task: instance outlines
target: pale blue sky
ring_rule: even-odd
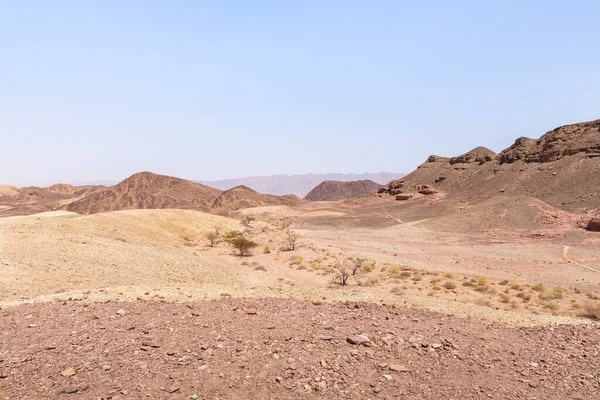
[[[411,171],[430,154],[457,155],[481,144],[499,152],[520,136],[536,137],[559,125],[600,118],[600,1],[188,1],[0,1],[0,183],[20,185],[121,179],[142,169],[193,179],[213,179],[277,173]]]

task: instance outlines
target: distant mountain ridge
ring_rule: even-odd
[[[407,174],[399,173],[382,172],[378,173],[345,174],[341,173],[311,174],[288,175],[284,174],[268,176],[248,177],[233,179],[213,181],[195,181],[197,182],[221,190],[227,190],[242,185],[265,194],[271,194],[280,196],[291,194],[303,198],[314,188],[325,181],[343,181],[341,182],[353,181],[370,180],[379,184],[386,184],[393,180],[401,178]]]

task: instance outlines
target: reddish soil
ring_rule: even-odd
[[[79,302],[51,303],[19,306],[0,310],[0,399],[38,399],[61,398],[86,399],[153,399],[322,398],[493,399],[600,398],[600,332],[597,326],[551,326],[531,328],[512,328],[418,310],[371,304],[318,304],[289,300],[220,300],[200,303],[181,304],[146,302],[100,304]],[[365,345],[349,344],[346,338],[366,332],[371,340]]]

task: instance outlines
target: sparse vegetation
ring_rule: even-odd
[[[287,229],[292,225],[294,221],[290,218],[284,218],[280,220],[279,225],[280,225],[282,229]]]
[[[333,267],[336,271],[336,273],[334,277],[334,281],[343,286],[347,285],[348,280],[351,275],[351,271],[345,263],[340,261],[336,257]]]
[[[258,244],[249,239],[245,238],[244,236],[238,235],[238,236],[230,240],[231,245],[238,251],[240,256],[247,256],[251,254],[252,249],[258,247]]]
[[[400,286],[396,285],[392,287],[391,292],[392,293],[396,295],[404,295],[405,293],[405,291]]]
[[[452,290],[457,288],[457,286],[455,282],[452,281],[448,281],[444,283],[444,288],[449,289],[447,290]]]
[[[271,252],[270,247],[267,245],[266,244],[263,248],[263,254],[270,254]]]
[[[294,251],[298,245],[298,241],[300,237],[298,234],[290,230],[286,230],[285,233],[285,250],[288,251]]]
[[[397,266],[390,266],[386,269],[390,275],[399,275],[400,273],[401,272],[399,267]]]
[[[546,290],[543,284],[539,283],[536,283],[532,288],[532,290],[539,292],[544,292]]]
[[[584,305],[583,310],[582,316],[588,318],[596,320],[600,320],[600,304],[596,303],[593,303],[589,302]]]
[[[205,238],[209,241],[209,245],[210,247],[214,247],[216,243],[219,238],[219,235],[214,231],[210,231],[212,232],[208,232],[205,234]]]

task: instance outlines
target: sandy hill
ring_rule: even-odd
[[[17,188],[13,186],[5,185],[0,185],[0,198],[4,198],[15,197],[19,195],[19,192]]]
[[[304,199],[312,201],[333,201],[363,197],[374,195],[382,185],[379,184],[370,180],[347,181],[347,182],[328,180],[318,185],[309,192]]]
[[[83,198],[67,205],[64,209],[82,214],[89,214],[119,210],[134,209],[185,209],[209,212],[231,211],[242,208],[269,205],[279,205],[292,203],[290,199],[269,195],[264,195],[243,186],[224,192],[214,188],[183,179],[156,174],[149,172],[144,172],[135,174],[116,185],[91,193]]]
[[[214,181],[198,181],[200,183],[223,190],[227,190],[241,185],[246,186],[261,193],[279,195],[284,195],[291,194],[303,198],[316,186],[325,180],[343,181],[370,180],[380,184],[386,184],[392,180],[402,178],[406,174],[398,173],[381,172],[379,173],[345,174],[339,173],[317,174],[309,174],[289,175],[283,174],[268,176],[251,177]]]
[[[539,139],[518,138],[512,146],[498,154],[490,150],[480,147],[458,157],[450,158],[432,156],[404,179],[393,181],[381,192],[397,196],[398,201],[425,196],[436,198],[449,198],[461,201],[476,202],[498,196],[524,196],[533,197],[560,209],[581,212],[600,207],[600,120],[559,127],[547,133]]]

